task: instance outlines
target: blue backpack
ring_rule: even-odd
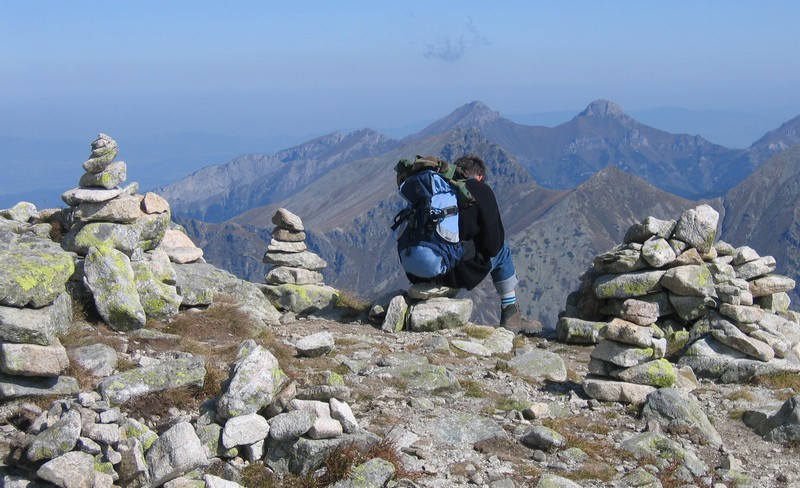
[[[396,230],[402,224],[407,223],[398,239],[397,247],[401,265],[408,274],[421,279],[432,279],[445,273],[454,267],[463,256],[464,250],[459,238],[459,205],[469,204],[473,199],[462,182],[454,178],[456,168],[437,158],[417,156],[414,161],[402,160],[395,167],[400,194],[408,203],[407,207],[395,216],[392,231]]]

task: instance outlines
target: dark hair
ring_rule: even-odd
[[[480,176],[485,176],[486,168],[484,161],[480,157],[473,155],[467,155],[461,157],[454,161],[454,163],[459,169],[459,171],[463,177]]]

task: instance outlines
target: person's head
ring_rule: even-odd
[[[454,162],[462,176],[466,178],[473,177],[480,181],[484,179],[486,171],[486,167],[484,162],[480,157],[473,155],[467,155],[459,158]]]

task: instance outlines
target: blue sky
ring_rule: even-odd
[[[800,2],[788,1],[495,1],[294,1],[160,1],[2,0],[0,12],[0,137],[92,140],[98,131],[120,136],[143,136],[190,132],[254,136],[318,134],[335,130],[397,127],[442,117],[463,104],[479,99],[504,115],[581,110],[595,98],[611,99],[629,112],[661,107],[775,113],[772,128],[800,113],[800,44],[796,39]]]

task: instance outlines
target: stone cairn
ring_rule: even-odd
[[[62,194],[62,199],[69,207],[62,211],[66,233],[62,242],[62,248],[79,254],[78,269],[71,284],[75,295],[92,296],[99,314],[115,330],[129,330],[143,327],[148,317],[161,319],[176,315],[181,304],[181,296],[177,293],[175,273],[170,264],[194,262],[202,259],[202,250],[196,247],[184,233],[170,227],[171,214],[168,202],[155,193],[137,194],[138,184],[134,183],[122,188],[127,176],[127,166],[123,161],[114,162],[119,150],[116,141],[102,133],[92,142],[90,158],[82,164],[86,173],[80,178],[79,186]],[[105,293],[112,281],[119,293]]]
[[[321,271],[327,266],[327,262],[314,252],[307,250],[305,229],[301,218],[284,208],[279,208],[273,216],[271,221],[276,226],[271,233],[272,238],[263,259],[264,263],[274,265],[265,275],[266,287],[263,291],[288,313],[282,320],[291,320],[294,314],[308,314],[321,311],[328,311],[334,307],[337,301],[338,291],[324,284]]]
[[[595,258],[593,265],[583,276],[581,287],[568,298],[566,310],[556,326],[557,338],[563,342],[597,344],[592,353],[584,388],[588,395],[599,400],[642,404],[647,395],[659,387],[679,386],[686,380],[690,386],[696,376],[728,382],[745,382],[756,376],[781,371],[800,371],[800,314],[789,310],[788,292],[794,288],[795,280],[775,274],[776,262],[772,256],[761,257],[750,247],[736,248],[722,241],[715,241],[719,214],[706,204],[682,213],[678,220],[661,220],[650,217],[628,229],[623,244]],[[669,359],[678,359],[675,366]]]

